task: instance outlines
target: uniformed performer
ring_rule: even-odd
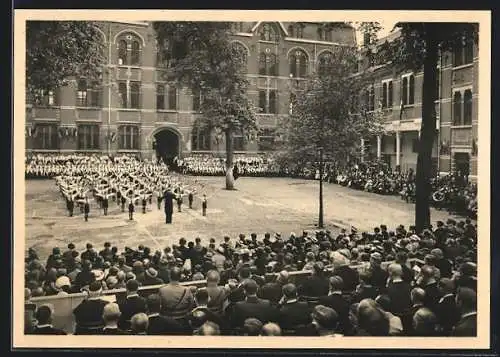
[[[107,216],[109,203],[108,198],[107,196],[104,196],[102,200],[102,207],[104,212],[104,216]]]
[[[86,223],[88,220],[89,213],[90,209],[90,206],[88,201],[88,197],[85,198],[84,211],[84,216]]]
[[[183,201],[182,195],[182,191],[180,189],[177,195],[177,200],[178,212],[181,212],[181,208]]]
[[[194,201],[194,196],[192,191],[190,191],[188,195],[188,198],[189,208],[192,209],[193,199]]]
[[[121,197],[121,211],[124,212],[125,212],[126,197],[123,194]]]
[[[202,215],[205,216],[206,216],[207,205],[207,201],[206,194],[203,195],[202,206]]]
[[[73,215],[74,206],[74,202],[72,198],[73,197],[69,197],[67,200],[67,207],[69,214],[70,217],[74,216]]]
[[[133,214],[135,210],[135,207],[132,199],[130,199],[129,202],[128,208],[129,216],[129,220],[133,220]]]
[[[166,224],[170,224],[172,223],[173,205],[173,200],[175,197],[170,188],[167,188],[167,189],[164,195],[163,200],[165,201],[164,205],[164,209],[166,220]]]
[[[146,213],[147,199],[146,195],[143,195],[142,202],[142,213],[144,214]]]

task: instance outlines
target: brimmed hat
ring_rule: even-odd
[[[96,281],[99,281],[103,280],[105,275],[103,271],[98,269],[94,269],[96,270],[92,270],[92,274],[93,274]]]
[[[136,275],[134,273],[130,272],[126,273],[126,279],[127,281],[133,279],[135,280],[136,279]]]
[[[157,277],[158,273],[154,268],[151,267],[146,270],[146,275],[152,278],[153,278]]]
[[[375,252],[371,254],[370,257],[375,260],[380,261],[382,261],[382,256],[379,252]]]

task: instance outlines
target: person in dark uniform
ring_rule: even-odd
[[[129,201],[128,209],[129,215],[129,220],[133,220],[133,215],[135,208],[134,204],[131,198]]]
[[[125,210],[126,199],[125,196],[121,196],[121,209],[123,213]]]
[[[193,199],[194,201],[194,196],[192,191],[190,191],[188,195],[189,208],[192,209]]]
[[[239,176],[239,172],[238,167],[236,164],[233,167],[233,176],[234,180],[237,180]]]
[[[72,198],[70,197],[67,201],[67,207],[69,214],[70,217],[74,216],[73,215],[74,206],[74,202]]]
[[[183,192],[179,191],[177,196],[177,200],[178,212],[181,212],[182,203],[183,203],[182,193]]]
[[[104,197],[102,201],[102,207],[104,212],[104,216],[107,216],[109,204],[108,197]]]
[[[117,189],[116,196],[116,202],[118,206],[120,206],[122,195],[121,197],[121,192],[118,190]]]
[[[146,209],[147,201],[146,195],[144,195],[142,199],[142,213],[144,214],[146,213]]]
[[[164,195],[163,200],[165,201],[164,206],[165,215],[166,219],[166,224],[168,224],[172,223],[173,205],[173,200],[175,197],[170,188],[168,188]]]
[[[207,204],[207,199],[205,194],[203,195],[202,206],[202,215],[205,216],[206,216]]]
[[[86,223],[88,220],[89,213],[90,209],[90,206],[88,200],[88,198],[85,198],[84,211],[84,216]]]

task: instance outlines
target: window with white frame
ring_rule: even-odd
[[[118,144],[120,150],[139,150],[139,130],[138,126],[134,125],[121,125],[118,130],[119,134],[119,146]]]
[[[175,85],[157,84],[156,93],[157,110],[177,110],[177,89]]]
[[[401,100],[403,105],[413,105],[415,101],[415,78],[414,74],[408,74],[401,77]]]
[[[77,95],[76,99],[76,103],[78,107],[97,107],[101,106],[101,101],[102,89],[99,84],[95,82],[91,82],[86,79],[80,79],[78,82]]]
[[[49,107],[58,105],[58,102],[55,90],[45,89],[42,89],[35,91],[34,98],[35,104],[39,106]]]

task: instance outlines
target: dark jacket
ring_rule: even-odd
[[[121,313],[120,320],[118,325],[121,329],[126,330],[130,330],[130,321],[133,315],[140,313],[146,313],[147,310],[146,301],[144,298],[137,295],[128,296],[128,297],[119,303]]]
[[[370,269],[371,275],[371,285],[372,285],[378,289],[379,293],[383,291],[384,291],[387,282],[388,274],[385,270],[379,267],[373,267]]]
[[[268,322],[278,322],[279,318],[279,310],[271,304],[269,300],[265,300],[255,297],[251,297],[243,301],[237,302],[232,309],[230,317],[232,327],[243,327],[244,321],[248,318],[256,318],[264,324]]]
[[[425,292],[424,305],[430,309],[435,313],[437,313],[437,306],[438,302],[442,295],[438,287],[438,283],[434,281],[434,283],[429,284],[424,287],[423,288]]]
[[[94,334],[103,328],[104,324],[102,318],[104,306],[109,302],[99,299],[86,299],[79,304],[73,311],[75,317],[76,325],[75,334]]]
[[[341,266],[337,268],[335,268],[334,273],[334,274],[339,276],[342,278],[344,286],[344,291],[349,292],[355,291],[357,284],[358,286],[359,280],[359,274],[357,270],[355,269],[350,268],[349,266],[345,265],[346,266]]]
[[[99,330],[98,335],[129,335],[130,333],[119,328],[103,328]]]
[[[391,303],[391,308],[390,312],[399,316],[400,316],[405,312],[411,307],[411,299],[410,294],[411,288],[409,283],[405,281],[399,282],[390,282],[387,288],[387,295],[389,296]]]
[[[454,295],[450,294],[450,295],[442,297],[439,301],[437,305],[436,314],[438,318],[439,323],[443,329],[442,334],[446,336],[450,335],[454,327],[458,322],[460,318],[460,313],[456,303]]]
[[[443,278],[451,278],[452,274],[452,263],[448,260],[443,258],[443,259],[438,260],[435,265],[440,271],[440,277]]]
[[[473,312],[473,314],[462,316],[455,327],[452,332],[452,336],[460,336],[477,337],[477,314]]]
[[[258,296],[259,298],[271,301],[271,303],[276,304],[278,303],[281,298],[282,294],[282,287],[279,283],[275,282],[269,282],[267,283],[266,283],[260,288],[258,292]]]
[[[147,331],[148,335],[181,335],[186,334],[185,327],[175,320],[171,318],[157,314],[153,314],[152,316],[149,316],[149,323]]]
[[[309,303],[298,301],[288,302],[281,306],[279,310],[280,314],[279,321],[279,326],[284,330],[298,330],[301,326],[305,326],[311,322],[311,309],[308,304]]]
[[[341,294],[331,294],[327,296],[320,298],[320,304],[334,309],[337,313],[339,317],[339,321],[338,332],[342,334],[350,334],[352,329],[351,324],[349,318],[349,303],[345,300]]]
[[[50,325],[45,325],[47,326],[39,327],[35,327],[30,333],[30,334],[41,335],[65,335],[67,334],[63,330],[54,328]]]
[[[298,291],[299,295],[303,297],[318,298],[322,296],[327,296],[329,289],[329,284],[327,279],[323,277],[319,276],[311,276],[306,279],[300,287],[299,285]]]

